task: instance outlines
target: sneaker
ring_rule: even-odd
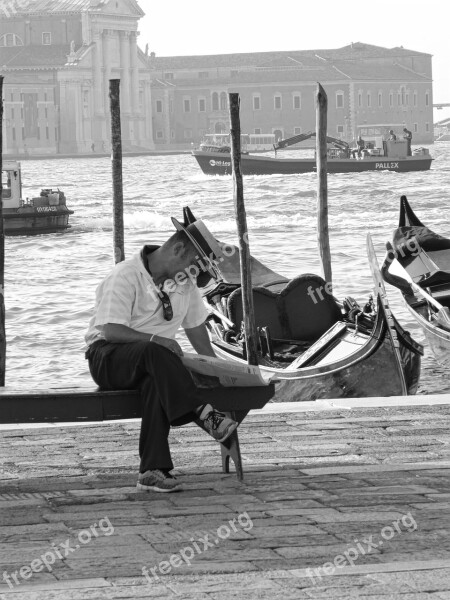
[[[137,486],[138,489],[146,491],[152,491],[168,493],[182,490],[182,484],[177,481],[175,477],[171,475],[168,469],[156,469],[154,470],[150,470],[139,474]]]
[[[203,425],[206,430],[216,441],[221,442],[225,441],[233,432],[238,427],[238,423],[230,418],[225,416],[224,414],[216,410],[209,404],[204,406],[202,411],[199,416],[199,420],[203,421]]]

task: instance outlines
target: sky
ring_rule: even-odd
[[[399,46],[433,55],[434,103],[443,102],[450,103],[450,0],[444,0],[281,0],[168,0],[164,2],[153,0],[138,0],[146,15],[139,24],[141,48],[149,43],[149,50],[161,56],[212,54],[338,48],[357,41],[391,48]],[[450,107],[434,113],[435,121],[450,117]]]

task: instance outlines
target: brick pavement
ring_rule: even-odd
[[[138,422],[121,422],[76,426],[0,427],[0,600],[81,600],[161,598],[207,600],[244,599],[347,599],[450,600],[450,403],[408,406],[405,398],[404,406],[377,406],[372,400],[364,407],[335,406],[309,403],[305,406],[268,405],[267,410],[250,415],[239,429],[245,472],[245,482],[220,472],[220,447],[193,424],[172,431],[171,437],[174,461],[186,491],[173,495],[136,492]]]

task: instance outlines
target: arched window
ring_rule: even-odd
[[[283,139],[284,135],[282,130],[280,129],[275,129],[274,128],[273,133],[275,136],[275,141],[277,142],[282,139]]]
[[[0,37],[0,47],[4,47],[23,46],[23,41],[18,35],[11,33],[7,33]]]
[[[212,95],[212,110],[219,110],[219,96],[217,92],[214,92]]]
[[[225,92],[221,92],[220,97],[220,109],[222,110],[226,110],[227,108],[227,96]]]

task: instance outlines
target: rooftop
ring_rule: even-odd
[[[338,59],[343,60],[352,60],[364,58],[394,57],[411,56],[430,56],[429,54],[406,49],[401,46],[400,47],[388,48],[372,45],[360,42],[356,42],[338,49],[318,50],[317,49],[316,54],[324,58],[332,60]]]
[[[359,42],[337,49],[302,50],[249,53],[242,53],[211,55],[183,56],[161,57],[155,56],[151,58],[154,70],[189,69],[200,69],[224,67],[230,68],[237,67],[261,67],[273,65],[278,67],[283,66],[291,66],[296,63],[305,66],[309,66],[327,61],[387,57],[422,56],[430,56],[427,54],[398,47],[392,49],[365,44]]]
[[[79,13],[87,10],[98,11],[108,7],[114,0],[3,0],[10,15],[21,14],[63,13]],[[144,14],[136,0],[120,0],[119,5],[111,7],[115,12],[122,7],[128,12],[131,10],[135,13]]]
[[[401,65],[395,63],[389,64],[375,65],[371,68],[371,64],[364,63],[341,60],[334,60],[333,64],[335,68],[343,72],[352,79],[363,80],[375,80],[411,81],[422,81],[427,80],[431,82],[431,77],[422,74],[406,68]]]
[[[46,68],[50,69],[64,66],[67,62],[67,57],[70,53],[70,44],[64,44],[62,45],[47,45],[2,47],[0,57],[0,67],[17,68]]]

